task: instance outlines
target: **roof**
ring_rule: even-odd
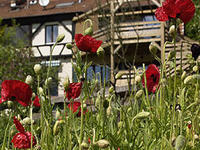
[[[11,10],[10,4],[10,0],[0,0],[0,17],[4,19],[22,18],[33,17],[50,15],[63,14],[69,14],[81,12],[85,12],[89,10],[94,7],[95,3],[96,0],[82,0],[82,2],[78,4],[78,0],[50,0],[49,4],[48,5],[45,9],[41,6],[39,4],[39,0],[37,0],[37,4],[31,5],[30,4],[28,9],[27,6],[26,2],[20,5],[18,5],[18,8],[14,10]],[[70,2],[74,3],[71,5],[65,5],[67,3],[72,3]],[[61,4],[62,5],[62,3],[66,3],[62,6],[58,6]],[[24,1],[22,0],[17,0],[20,1]],[[25,1],[27,0],[23,0]],[[28,0],[30,1],[32,0]]]

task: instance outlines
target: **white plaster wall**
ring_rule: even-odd
[[[65,39],[61,42],[67,44],[69,41],[71,44],[72,40],[72,35],[61,25],[57,22],[50,22],[45,24],[41,27],[41,28],[35,35],[33,38],[32,42],[33,48],[33,52],[35,57],[40,57],[40,53],[38,52],[37,48],[34,48],[34,46],[39,45],[45,45],[45,25],[58,24],[58,35],[61,34],[65,34]],[[62,85],[63,82],[67,74],[69,77],[70,81],[72,81],[72,70],[71,59],[69,58],[67,59],[61,60],[61,65],[62,65],[61,69],[58,73],[58,76],[60,80],[60,84],[58,87],[58,96],[64,96],[64,89]],[[40,50],[43,56],[49,56],[50,54],[50,47],[48,46],[43,46],[45,47],[40,47]],[[56,46],[53,52],[53,55],[59,55],[63,46],[58,46],[60,45]],[[72,21],[63,21],[63,23],[68,29],[72,31]],[[70,50],[65,47],[61,55],[64,55],[71,54],[71,50]],[[32,28],[32,32],[34,32],[37,28],[40,25],[38,24],[33,24]]]
[[[72,35],[66,30],[65,29],[59,22],[47,22],[49,23],[45,23],[41,28],[35,35],[33,38],[32,43],[33,46],[42,45],[51,44],[53,43],[45,43],[45,26],[47,25],[58,24],[58,36],[59,34],[63,34],[65,35],[65,39],[60,43],[65,43],[72,42]],[[50,47],[48,46],[43,46],[39,48],[43,56],[49,56],[50,54]],[[63,46],[59,45],[57,46],[56,46],[53,52],[53,55],[59,55],[61,51]],[[68,29],[72,31],[72,21],[63,21],[63,23]],[[71,54],[71,50],[70,50],[65,47],[62,53],[62,55],[64,55]],[[40,57],[40,55],[37,49],[33,49],[34,56],[39,57]],[[32,27],[32,32],[34,32],[39,26],[39,24],[33,24]]]
[[[58,73],[59,78],[60,80],[60,84],[58,88],[58,95],[60,96],[64,96],[64,89],[62,85],[62,84],[64,80],[67,75],[69,76],[70,82],[72,82],[72,67],[71,60],[69,59],[65,60],[67,59],[61,61],[62,68],[61,72]]]

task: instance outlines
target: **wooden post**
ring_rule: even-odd
[[[165,23],[163,22],[161,22],[161,61],[163,64],[165,57],[164,45],[165,41]]]
[[[110,27],[111,39],[110,54],[111,71],[111,82],[114,83],[114,10],[115,12],[114,7],[114,0],[112,0],[110,4],[111,18],[110,24],[111,28]]]

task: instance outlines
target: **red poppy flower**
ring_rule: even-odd
[[[96,53],[99,47],[101,46],[102,42],[103,41],[97,40],[88,35],[83,36],[82,34],[77,34],[76,33],[75,38],[76,45],[80,51],[95,53]]]
[[[73,112],[74,113],[78,111],[78,112],[77,116],[80,117],[81,115],[81,103],[79,102],[73,102],[73,106],[70,105],[72,104],[68,104],[68,108],[72,110]],[[84,116],[85,114],[85,113],[89,110],[84,110],[86,111],[83,111]]]
[[[193,0],[165,0],[167,1],[163,2],[162,7],[157,8],[156,12],[155,13],[156,18],[160,21],[165,21],[169,20],[170,16],[171,18],[175,18],[177,17],[181,19],[184,23],[186,23],[190,21],[194,15],[195,11],[195,7],[193,2],[191,1]]]
[[[79,82],[75,83],[70,83],[68,88],[67,91],[66,96],[68,100],[74,99],[80,96],[82,86],[83,82]]]
[[[27,149],[31,147],[31,136],[32,136],[32,144],[33,146],[36,145],[36,141],[34,135],[33,137],[32,134],[29,132],[25,132],[25,130],[21,123],[16,119],[18,118],[14,117],[14,123],[16,127],[16,129],[20,132],[16,134],[13,138],[11,142],[13,143],[15,148],[22,149]]]
[[[147,88],[150,93],[155,93],[156,90],[158,86],[160,78],[160,74],[159,69],[155,66],[157,65],[152,64],[150,65],[149,65],[145,73],[146,75],[147,84]],[[142,83],[145,88],[145,84],[144,77],[143,75]]]
[[[33,102],[33,105],[36,107],[40,107],[39,98],[40,97],[36,96]]]
[[[22,105],[23,106],[27,106],[31,104],[32,91],[29,85],[21,81],[15,80],[4,80],[2,84],[0,104],[5,101],[16,101]]]

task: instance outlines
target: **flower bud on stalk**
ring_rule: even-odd
[[[167,58],[168,61],[174,58],[176,53],[174,50],[172,51],[170,51],[168,55],[168,60]]]
[[[64,80],[63,85],[63,86],[65,90],[66,92],[70,83],[70,81],[68,75],[67,75]]]
[[[109,106],[106,111],[108,117],[109,115],[110,117],[112,109],[111,106]]]
[[[8,108],[12,108],[13,104],[13,101],[7,101],[7,104]]]
[[[71,43],[67,43],[66,46],[68,49],[72,49],[73,47]]]
[[[52,83],[52,77],[49,77],[49,78],[45,80],[45,85],[48,86]]]
[[[188,84],[189,83],[193,80],[193,76],[189,76],[185,78],[184,83],[184,84]]]
[[[104,56],[105,51],[104,50],[102,47],[99,47],[97,50],[97,55],[100,56]]]
[[[31,75],[28,75],[25,80],[25,83],[31,85],[33,83],[33,79]]]
[[[34,69],[35,73],[38,74],[40,73],[41,69],[42,68],[40,64],[35,64]]]
[[[141,98],[141,97],[143,94],[143,90],[139,90],[135,95],[136,100],[137,99]]]
[[[98,141],[97,140],[96,144],[98,147],[103,148],[103,149],[108,147],[110,144],[107,140],[103,139]]]
[[[175,149],[178,150],[182,150],[184,148],[186,140],[184,136],[183,135],[179,135],[176,139],[175,144]]]
[[[172,25],[169,30],[169,34],[174,38],[176,34],[176,30],[175,25]]]
[[[195,65],[193,68],[193,71],[196,72],[198,71],[198,66]]]
[[[38,91],[40,95],[44,95],[44,92],[42,87],[40,87],[39,86]]]
[[[56,113],[55,116],[56,120],[60,119],[61,114],[60,110],[56,109]]]
[[[114,87],[112,85],[109,89],[109,94],[112,94],[114,91]]]
[[[92,36],[93,32],[93,24],[91,19],[87,19],[86,21],[85,19],[84,26],[85,28],[86,23],[89,22],[90,26],[86,29],[84,31],[84,35],[88,35]]]
[[[136,84],[140,83],[141,81],[141,77],[139,75],[135,77],[135,80]]]
[[[186,71],[184,71],[181,76],[181,80],[185,80],[184,79],[186,75]]]
[[[149,48],[150,52],[154,55],[156,55],[157,51],[157,48],[155,42],[151,42],[149,46]]]
[[[56,40],[57,44],[58,43],[62,42],[65,37],[65,35],[64,34],[60,34],[60,36],[59,34]]]
[[[116,79],[120,79],[123,75],[123,73],[122,72],[118,72],[115,77]]]

